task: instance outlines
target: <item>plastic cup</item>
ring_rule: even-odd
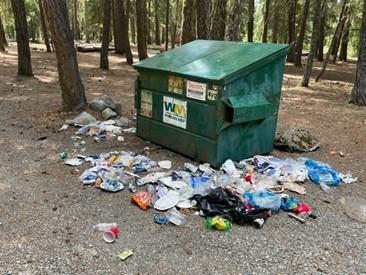
[[[109,243],[113,243],[116,239],[118,237],[118,233],[119,233],[118,227],[112,227],[111,229],[104,232],[103,234],[103,238],[105,242]]]

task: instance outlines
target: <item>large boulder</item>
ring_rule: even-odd
[[[308,130],[299,128],[289,128],[280,130],[276,133],[275,142],[275,147],[281,150],[292,152],[310,152],[315,150],[319,148],[320,144],[319,140],[314,137]]]
[[[105,108],[107,109],[103,110],[102,115],[103,118],[107,120],[112,117],[117,116],[117,113],[115,112],[110,108]]]
[[[89,104],[90,108],[94,111],[100,112],[104,111],[107,108],[109,108],[115,112],[120,115],[122,110],[121,105],[114,102],[114,100],[110,97],[111,96],[103,95],[92,100]]]
[[[94,117],[90,114],[86,112],[82,112],[81,114],[76,117],[72,120],[73,123],[79,125],[87,125],[91,123],[96,122],[96,118]]]

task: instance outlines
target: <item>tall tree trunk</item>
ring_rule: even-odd
[[[263,43],[267,43],[268,28],[269,18],[270,0],[265,0],[265,8],[263,21],[264,21],[263,33],[262,37],[262,41]]]
[[[175,13],[174,20],[172,15],[171,17],[173,22],[173,25],[171,33],[171,47],[172,49],[175,48],[176,40],[177,36],[177,32],[179,24],[180,20],[181,22],[180,15],[180,9],[181,11],[180,4],[180,0],[176,0]]]
[[[195,38],[195,27],[193,23],[194,21],[194,0],[185,0],[183,11],[183,20],[182,35],[181,44],[184,44],[193,41]]]
[[[248,42],[253,42],[254,26],[254,22],[255,4],[255,0],[248,0],[248,19],[247,23],[248,35]]]
[[[163,44],[165,44],[165,28],[163,25],[162,29],[162,33],[161,42]]]
[[[160,45],[161,44],[160,33],[160,28],[159,11],[159,0],[155,0],[154,4],[155,22],[155,43],[156,45]]]
[[[209,5],[208,0],[197,0],[196,5],[197,26],[197,35],[198,39],[204,39],[202,40],[208,39],[208,23],[207,25],[208,19],[208,10],[209,8],[208,3]]]
[[[319,36],[317,48],[317,60],[319,61],[323,61],[324,59],[324,49],[325,31],[326,14],[327,10],[326,1],[324,3],[324,8],[322,11],[320,23],[319,32]]]
[[[339,15],[339,19],[338,19],[340,31],[342,34],[343,28],[343,18],[345,14],[346,10],[346,7],[348,0],[343,0],[341,11]],[[336,51],[338,51],[337,46],[338,42],[338,38],[336,38],[334,45],[333,44],[331,49],[330,47],[330,55],[332,56],[337,55]],[[339,39],[340,41],[340,38]]]
[[[165,43],[165,51],[169,50],[168,49],[169,39],[169,15],[170,5],[169,0],[166,0],[166,12],[165,27],[166,25],[165,34],[165,38],[166,36]]]
[[[130,16],[130,20],[131,32],[131,39],[133,44],[136,44],[136,23],[135,14],[134,14]]]
[[[7,46],[7,41],[5,36],[5,32],[1,17],[1,14],[0,16],[0,51],[5,51],[5,46]]]
[[[280,24],[279,20],[280,8],[278,1],[277,3],[273,3],[275,4],[274,11],[274,15],[272,20],[275,22],[273,22],[272,35],[272,43],[277,43],[278,41],[279,24]]]
[[[100,68],[103,69],[108,69],[109,67],[108,57],[110,38],[110,33],[111,13],[111,0],[102,0],[104,1],[103,6],[104,6],[103,27],[102,40],[102,44],[100,54]]]
[[[242,18],[243,4],[245,3],[241,0],[234,0],[231,13],[229,16],[229,21],[227,30],[227,34],[226,36],[228,41],[239,41],[240,39],[240,32],[239,34],[240,29],[240,25]]]
[[[123,8],[123,0],[114,0],[114,17],[113,15],[114,21],[114,32],[115,52],[118,54],[124,54],[125,52],[125,48],[123,38],[124,11]]]
[[[225,36],[226,19],[227,11],[227,0],[215,0],[213,4],[212,18],[211,22],[210,35],[210,39],[213,40],[224,40]]]
[[[310,0],[305,0],[304,8],[303,10],[302,19],[300,27],[299,34],[298,34],[295,46],[295,53],[294,62],[295,66],[300,67],[302,66],[301,61],[303,45],[305,34],[306,29],[306,25],[308,14],[310,2]]]
[[[310,50],[308,55],[307,62],[304,73],[302,81],[302,86],[307,87],[309,87],[308,86],[312,71],[313,63],[314,58],[316,54],[317,47],[319,36],[319,29],[321,17],[322,4],[322,0],[316,0],[315,3],[314,11],[313,24],[311,42]]]
[[[342,16],[340,16],[338,22],[333,36],[331,42],[329,49],[326,55],[326,57],[323,63],[321,71],[320,71],[316,77],[315,81],[318,82],[321,77],[325,71],[330,58],[331,52],[334,47],[337,40],[341,35],[341,34],[340,30],[343,17]],[[344,5],[346,5],[348,1],[349,0],[344,0],[343,6]],[[342,7],[341,15],[344,11],[344,9]]]
[[[152,29],[151,25],[152,27],[151,20],[151,0],[147,0],[147,22],[146,27],[147,25],[147,32],[146,30],[147,36],[147,44],[150,45],[152,44],[152,40],[151,33]]]
[[[12,9],[14,14],[15,25],[16,31],[16,36],[18,55],[18,75],[25,76],[31,76],[33,75],[31,63],[31,55],[29,46],[28,31],[26,17],[25,5],[23,0],[11,0]]]
[[[44,41],[46,48],[47,52],[52,52],[51,49],[49,41],[47,25],[46,24],[44,16],[44,12],[42,2],[42,0],[38,0],[39,7],[40,13],[40,18],[41,22],[42,30]]]
[[[347,62],[348,43],[349,41],[349,32],[351,24],[351,20],[350,15],[348,15],[343,32],[341,41],[341,45],[339,57],[339,60]]]
[[[341,36],[342,36],[346,21],[349,16],[349,7],[347,6],[345,6],[345,8],[343,12],[343,14],[340,25],[340,32],[338,37],[337,35],[337,39],[335,43],[332,55],[333,55],[332,63],[335,63],[337,58],[339,48],[341,41]]]
[[[146,1],[144,0],[136,0],[136,7],[137,27],[137,44],[139,60],[142,60],[148,57],[147,53],[146,36]]]
[[[90,43],[90,38],[89,15],[89,1],[85,1],[85,15],[84,13],[85,21],[85,26],[84,31],[86,43]],[[113,20],[113,28],[114,26],[114,0],[112,0]],[[115,31],[113,34],[113,38],[115,34]],[[114,31],[114,27],[113,30]]]
[[[126,62],[131,65],[133,64],[133,57],[130,44],[129,37],[129,28],[130,4],[130,0],[126,0],[126,6],[123,7],[123,18],[124,16],[122,30],[123,31],[122,36],[124,43],[124,50],[126,58]]]
[[[74,40],[79,40],[80,38],[80,34],[78,20],[78,14],[77,10],[78,10],[77,0],[73,0],[73,25],[74,27],[73,32]]]
[[[351,97],[351,103],[362,106],[366,106],[366,0],[364,0],[363,9],[363,13],[361,27],[360,32],[359,47],[358,60],[357,65],[356,78]]]
[[[72,34],[69,25],[67,10],[65,3],[65,1],[55,0],[43,0],[43,5],[50,27],[51,33],[55,47],[58,68],[59,80],[61,88],[64,111],[79,110],[85,107],[87,103],[84,91],[84,87],[81,79],[77,60],[76,51],[74,46]]]
[[[296,29],[296,12],[297,0],[289,0],[288,3],[288,38],[287,43],[290,44],[289,52],[287,56],[287,61],[290,62],[294,62],[295,49]]]

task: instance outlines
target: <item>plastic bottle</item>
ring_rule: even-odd
[[[98,231],[104,232],[110,230],[112,228],[117,226],[117,223],[100,223],[98,224],[93,226],[93,230]]]
[[[166,214],[167,219],[172,223],[178,226],[183,225],[185,222],[186,224],[186,216],[178,211],[176,208],[171,208]]]

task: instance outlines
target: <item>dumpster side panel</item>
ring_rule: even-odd
[[[224,94],[224,98],[236,97],[259,94],[263,95],[270,104],[270,112],[268,112],[268,106],[263,106],[266,110],[257,109],[261,114],[266,113],[267,117],[257,120],[237,124],[233,123],[220,132],[218,143],[218,163],[225,161],[228,157],[238,161],[252,156],[256,154],[270,153],[273,149],[273,145],[276,129],[284,68],[285,57],[283,56],[252,72],[230,83],[225,87]],[[228,110],[224,106],[224,115]],[[231,116],[226,114],[226,119]],[[241,120],[245,121],[245,116]],[[245,112],[241,112],[244,116]],[[230,121],[226,123],[230,125]],[[257,117],[264,117],[259,115]]]

